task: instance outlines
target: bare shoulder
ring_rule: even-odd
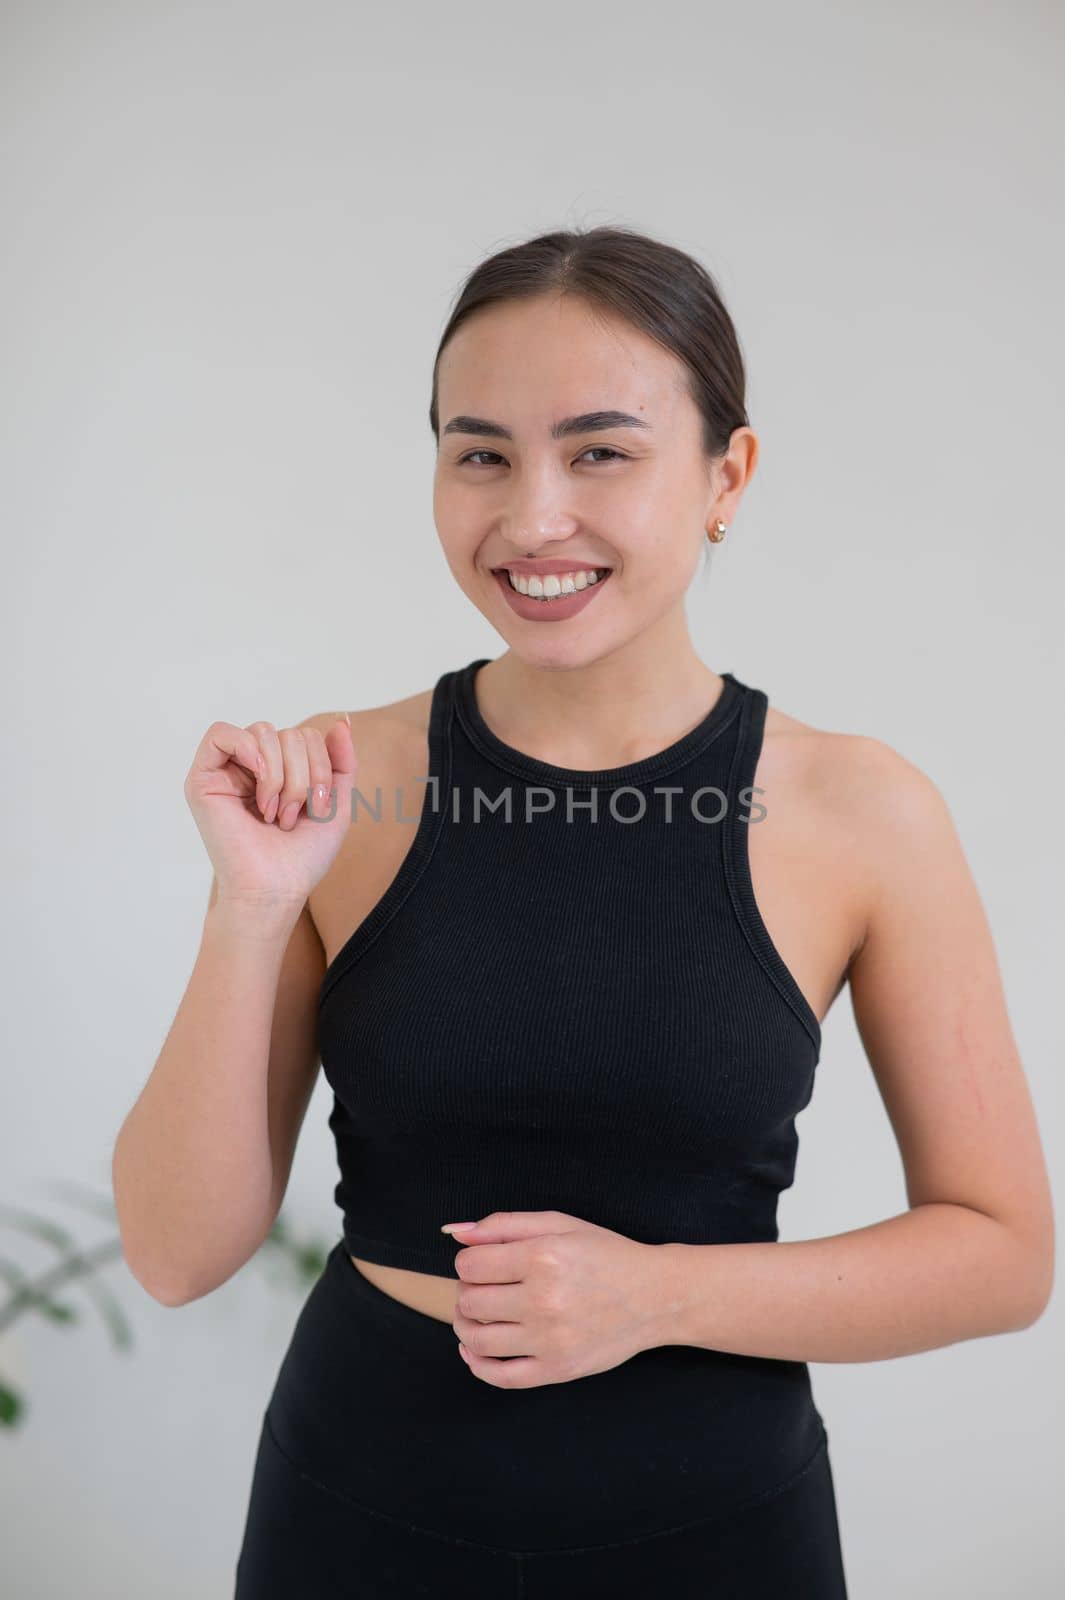
[[[929,774],[891,745],[872,735],[823,729],[769,705],[764,738],[767,758],[805,785],[838,813],[875,823],[880,819],[897,825],[932,820],[944,805],[942,794]]]
[[[424,769],[427,746],[428,726],[433,692],[431,688],[382,704],[348,711],[360,776],[367,777],[374,771],[400,774],[413,765],[420,773]],[[324,734],[342,712],[331,711],[314,714],[304,719],[300,726],[311,726]]]
[[[949,807],[937,783],[919,765],[884,740],[869,734],[821,728],[769,705],[757,782],[798,802],[792,809],[812,848],[822,849],[847,874],[864,925],[886,879],[897,878],[906,860],[911,878],[916,858],[928,863],[958,853],[959,843]]]
[[[428,730],[433,688],[394,701],[349,712],[356,763],[357,808],[368,807],[375,820],[372,832],[354,823],[348,828],[336,858],[309,898],[309,908],[328,961],[334,958],[388,887],[413,839],[410,821],[420,813],[428,794]],[[306,720],[325,731],[337,713],[322,713]],[[367,839],[373,840],[373,848],[364,848]]]

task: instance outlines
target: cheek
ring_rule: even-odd
[[[684,529],[692,524],[693,509],[698,503],[680,480],[672,481],[667,474],[655,473],[624,485],[618,483],[616,496],[610,502],[597,507],[597,520],[602,519],[607,532],[612,524],[620,542],[654,560],[674,554],[684,543]]]
[[[625,524],[625,542],[630,558],[630,567],[646,576],[658,592],[684,591],[699,559],[700,538],[705,537],[702,520],[705,508],[690,483],[679,474],[676,479],[658,478],[647,494],[642,494],[630,504],[630,515]]]
[[[441,537],[441,545],[445,559],[453,578],[462,589],[470,591],[477,582],[480,575],[474,571],[478,548],[460,535],[453,538]]]
[[[433,481],[433,515],[439,527],[456,521],[455,495],[452,488],[438,478]]]
[[[446,537],[452,546],[475,550],[485,541],[491,529],[497,526],[497,513],[489,508],[484,498],[464,493],[462,488],[446,487],[434,494],[433,503],[434,519],[442,537]]]
[[[621,572],[615,574],[611,581],[619,584],[617,597],[629,611],[647,616],[661,614],[682,603],[696,571],[699,553],[695,533],[689,539],[681,539],[672,534],[665,536],[657,532],[650,532],[642,544],[627,542],[621,553]]]
[[[469,565],[475,556],[481,541],[481,532],[471,518],[462,493],[451,487],[434,484],[433,501],[433,519],[442,548],[449,565],[457,576],[464,570],[468,572]]]
[[[660,501],[649,511],[645,523],[635,519],[626,523],[616,544],[629,578],[649,585],[658,592],[664,592],[684,583],[684,574],[696,559],[698,552],[698,525],[693,523],[690,508],[664,506]]]

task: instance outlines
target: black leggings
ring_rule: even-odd
[[[263,1419],[236,1578],[235,1600],[388,1600],[430,1595],[439,1600],[617,1600],[663,1594],[674,1600],[847,1600],[827,1436],[804,1366],[672,1344],[641,1352],[615,1368],[563,1383],[507,1391],[476,1377],[461,1359],[453,1326],[398,1302],[363,1277],[339,1242],[302,1309]]]

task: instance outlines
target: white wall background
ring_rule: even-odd
[[[1055,3],[922,3],[443,7],[30,1],[0,6],[0,514],[3,519],[5,1032],[0,1202],[46,1210],[89,1243],[108,1228],[51,1196],[57,1178],[108,1190],[112,1140],[159,1050],[195,958],[210,870],[181,788],[195,746],[210,720],[293,722],[312,711],[379,703],[429,686],[443,670],[504,647],[451,581],[431,521],[430,366],[452,293],[483,254],[554,226],[616,221],[695,252],[717,277],[743,340],[762,461],[737,522],[689,601],[699,650],[808,722],[879,736],[925,768],[947,796],[986,902],[1057,1185],[1062,1174],[1061,489],[1063,13]],[[84,1295],[76,1329],[25,1316],[0,1349],[0,1373],[26,1393],[26,1424],[0,1434],[0,1590],[19,1599],[230,1596],[260,1416],[301,1301],[269,1286],[258,1259],[206,1301],[164,1310],[116,1263],[106,1274],[136,1328],[136,1350],[120,1358]],[[830,1437],[852,1600],[1044,1598],[1062,1592],[1061,1295],[1034,1329],[894,1361],[811,1369]],[[801,1119],[798,1181],[780,1206],[784,1239],[844,1231],[905,1208],[901,1164],[844,995],[829,1016],[814,1102]],[[318,1083],[285,1207],[308,1236],[337,1237],[327,1090]],[[0,1256],[37,1270],[52,1254],[0,1223]]]

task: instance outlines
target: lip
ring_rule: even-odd
[[[596,597],[608,586],[613,569],[603,569],[603,576],[595,583],[573,593],[560,596],[546,602],[521,593],[512,587],[506,568],[493,569],[493,575],[510,609],[523,620],[540,623],[560,623],[574,617],[595,602]],[[571,567],[562,566],[562,571],[576,570]]]

